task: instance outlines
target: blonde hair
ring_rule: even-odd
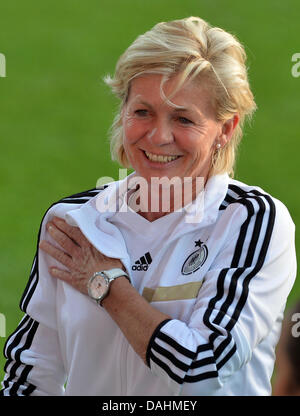
[[[173,76],[181,74],[173,96],[187,80],[202,81],[204,76],[213,86],[212,98],[214,102],[217,120],[224,122],[230,119],[238,112],[240,118],[231,139],[224,147],[216,152],[212,161],[210,176],[226,172],[233,177],[237,148],[242,136],[242,129],[246,116],[250,119],[256,108],[254,98],[249,85],[246,66],[246,54],[243,47],[237,39],[231,34],[218,27],[213,27],[199,17],[189,17],[184,19],[158,23],[149,31],[137,38],[120,57],[117,63],[114,77],[107,76],[103,79],[111,88],[114,93],[121,101],[119,110],[110,129],[111,151],[112,159],[117,161],[126,168],[131,167],[127,158],[123,145],[123,133],[121,112],[129,94],[130,84],[133,79],[144,74],[151,73],[164,75],[163,80],[169,79]]]

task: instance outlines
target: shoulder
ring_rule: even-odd
[[[108,185],[104,185],[98,188],[94,188],[77,193],[64,197],[60,199],[56,202],[51,205],[52,206],[58,204],[83,204],[87,202],[96,196],[106,188],[108,187]]]
[[[294,230],[295,226],[288,210],[284,203],[267,192],[259,186],[249,185],[237,180],[231,179],[229,181],[227,193],[219,209],[234,212],[238,210],[245,212],[248,219],[251,217],[255,217],[257,222],[267,221],[270,228],[277,227],[286,229]]]
[[[108,185],[104,185],[98,188],[93,188],[76,193],[66,196],[58,200],[50,205],[46,212],[47,212],[57,205],[67,204],[74,205],[82,205],[90,201],[90,200],[98,195],[105,189],[109,186]]]
[[[93,188],[83,191],[66,196],[52,203],[46,210],[42,216],[41,222],[41,226],[48,220],[53,216],[57,216],[64,217],[65,213],[72,210],[79,208],[90,201],[102,192],[109,185],[104,185],[98,188]]]

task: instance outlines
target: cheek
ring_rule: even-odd
[[[215,144],[216,136],[215,131],[207,131],[206,134],[203,134],[196,136],[196,134],[192,143],[193,147],[194,147],[195,157],[204,161],[204,160],[208,159],[210,160],[215,150]]]
[[[191,155],[193,159],[197,160],[205,158],[208,155],[210,148],[205,136],[194,131],[190,131],[188,132],[184,132],[180,135],[176,136],[181,138],[177,142],[182,149],[186,152]]]
[[[124,120],[123,125],[124,137],[124,141],[126,141],[130,144],[134,143],[144,136],[147,130],[147,126],[143,123],[140,122],[133,118],[129,117]]]

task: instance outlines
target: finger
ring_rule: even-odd
[[[67,283],[84,294],[88,294],[87,284],[82,282],[82,280],[74,278],[74,277],[71,272],[59,269],[55,267],[51,267],[49,270],[51,276]]]
[[[53,217],[52,221],[56,226],[57,227],[71,238],[76,244],[80,246],[89,244],[88,240],[85,237],[80,230],[79,227],[72,226],[67,223],[64,219],[57,217]]]
[[[44,240],[42,240],[39,244],[39,248],[48,254],[59,262],[64,265],[68,268],[72,268],[72,264],[73,265],[71,256],[64,252],[60,249],[55,247],[51,244],[48,242]]]
[[[77,253],[78,255],[78,250],[79,246],[66,234],[63,232],[58,228],[51,222],[49,222],[46,227],[49,233],[56,242],[63,248],[65,252],[74,257]]]
[[[72,282],[71,273],[67,271],[59,269],[55,267],[51,267],[49,270],[49,271],[51,275],[52,276],[67,283],[71,284]]]

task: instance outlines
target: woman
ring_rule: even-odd
[[[119,59],[114,78],[107,77],[106,81],[121,100],[120,110],[112,127],[112,155],[125,167],[133,166],[134,172],[129,177],[96,189],[66,198],[51,206],[43,218],[38,240],[38,247],[30,278],[21,301],[25,316],[6,344],[5,353],[7,360],[2,395],[43,395],[269,395],[274,359],[274,349],[279,332],[285,303],[295,278],[294,225],[284,205],[260,189],[231,179],[237,146],[241,138],[243,122],[256,108],[248,82],[244,50],[235,37],[221,29],[212,27],[200,18],[190,18],[159,24],[136,40]]]

